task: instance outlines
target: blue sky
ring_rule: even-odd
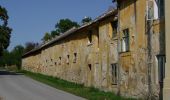
[[[74,21],[79,22],[80,22],[83,17],[84,19],[84,16],[89,16],[93,18],[93,19],[98,16],[105,12],[110,7],[108,6],[113,6],[112,1],[113,0],[0,0],[0,5],[4,7],[8,10],[9,20],[9,26],[13,29],[12,33],[10,47],[9,45],[8,50],[12,50],[15,46],[20,44],[23,45],[27,42],[40,42],[45,32],[49,32],[54,29],[55,24],[61,19],[66,18],[68,18]]]

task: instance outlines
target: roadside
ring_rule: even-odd
[[[2,71],[1,69],[0,74],[0,100],[84,100],[84,98],[76,96],[64,91],[54,88],[50,86],[37,81],[30,78],[20,73],[9,72],[4,70]]]
[[[91,87],[86,87],[80,84],[76,84],[72,82],[69,82],[64,80],[49,76],[40,74],[38,73],[34,73],[26,71],[19,71],[25,74],[23,75],[25,75],[34,79],[41,82],[49,85],[55,88],[66,91],[75,95],[80,96],[89,100],[136,100],[131,98],[126,98],[118,96],[111,92],[107,92],[101,91],[95,88]]]

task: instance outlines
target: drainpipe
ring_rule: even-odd
[[[161,40],[160,41],[160,51],[158,55],[157,55],[159,72],[158,77],[159,75],[159,84],[160,88],[159,95],[159,100],[163,100],[163,89],[164,85],[165,71],[165,64],[166,60],[165,53],[165,47],[163,46],[165,46],[165,42],[164,41],[165,41],[165,35],[164,34],[166,33],[162,33],[165,28],[164,29],[160,31],[163,31],[161,33],[163,34],[160,34],[160,38]],[[160,20],[165,19],[165,10],[164,6],[165,8],[164,0],[159,0],[158,5],[159,10],[158,8],[159,12],[158,10],[159,14],[158,12],[159,15],[159,18]],[[161,43],[163,41],[164,42],[164,43]],[[161,30],[161,25],[160,28]],[[163,40],[161,39],[164,39],[164,40]]]
[[[120,12],[119,5],[117,3],[118,16],[118,30],[117,28],[118,36],[118,41],[116,42],[118,42],[117,46],[118,44],[117,48],[118,52],[118,93],[116,94],[120,95],[120,80],[121,82],[120,78],[121,80],[120,73],[120,56],[119,51],[120,53],[120,45],[121,47],[120,43],[121,45],[120,41],[121,43],[120,38]]]
[[[151,78],[151,73],[152,59],[152,45],[151,47],[152,43],[151,45],[152,40],[151,42],[152,35],[153,29],[152,31],[153,20],[149,20],[147,21],[148,33],[147,41],[148,55],[148,61],[147,59],[148,63],[148,85],[149,99],[151,99],[152,95],[152,86],[151,83],[152,85]]]
[[[116,1],[117,5],[118,19],[118,25],[117,29],[118,37],[117,45],[118,57],[118,63],[117,61],[118,65],[118,85],[117,89],[118,89],[117,95],[120,95],[120,80],[121,82],[120,78],[121,80],[120,75],[120,53],[119,55],[120,49],[120,45],[121,47],[120,42],[120,19],[119,21],[120,17],[120,12],[119,14],[120,10],[119,8],[120,8],[118,3],[117,0],[112,0],[112,3],[115,3]]]

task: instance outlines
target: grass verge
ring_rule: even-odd
[[[89,100],[136,100],[134,99],[121,97],[116,95],[111,92],[107,92],[101,91],[95,88],[91,87],[86,87],[80,84],[78,84],[71,82],[66,81],[61,79],[49,76],[37,73],[34,73],[26,71],[20,71],[23,73],[27,76],[28,76],[36,80],[51,86],[58,89],[65,91],[66,91],[75,95],[85,98]]]

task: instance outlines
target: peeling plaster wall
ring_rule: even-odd
[[[123,34],[123,30],[127,28],[129,29],[130,37],[130,48],[129,52],[120,52],[120,59],[119,57],[120,64],[119,62],[120,68],[120,93],[125,96],[141,97],[142,98],[146,99],[150,96],[156,99],[158,99],[159,88],[158,79],[158,68],[156,55],[165,50],[163,46],[160,45],[161,43],[162,45],[165,43],[162,41],[160,41],[160,34],[164,33],[163,29],[164,25],[162,20],[154,20],[151,24],[151,28],[149,25],[146,18],[146,1],[148,0],[125,0],[122,2],[120,2],[119,14],[119,18],[118,18],[120,22],[119,31],[120,37],[119,39],[120,41]]]
[[[114,91],[115,88],[116,90],[116,86],[114,86],[113,87],[111,77],[112,79],[111,70],[111,63],[116,63],[118,62],[117,41],[117,37],[113,39],[112,36],[112,32],[113,32],[112,28],[111,23],[115,18],[114,16],[110,16],[110,17],[102,21],[98,24],[93,25],[89,27],[79,31],[59,41],[54,44],[47,47],[36,53],[22,59],[22,63],[23,69],[34,72],[52,76],[56,77],[73,82],[83,84],[86,86],[91,86],[107,91]],[[90,29],[92,32],[92,42],[90,43],[89,44],[88,35]],[[74,61],[75,57],[74,53],[76,53],[76,61]],[[91,68],[89,68],[89,65],[91,65]]]
[[[158,83],[158,68],[156,55],[161,52],[161,45],[164,44],[160,42],[160,37],[163,31],[161,30],[164,26],[163,21],[159,20],[154,20],[151,27],[149,27],[146,18],[146,0],[126,0],[120,4],[119,13],[119,18],[118,16],[119,23],[117,35],[113,37],[113,31],[111,23],[115,20],[115,16],[110,16],[99,22],[95,24],[78,31],[51,45],[22,59],[22,67],[26,70],[56,77],[73,82],[83,84],[86,86],[92,86],[100,89],[106,91],[111,91],[117,94],[120,94],[124,96],[130,96],[138,98],[142,98],[147,99],[149,95],[150,95],[157,99],[159,90]],[[121,52],[121,42],[123,34],[123,30],[128,28],[130,34],[129,38],[130,42],[130,50],[127,52]],[[113,85],[112,78],[112,68],[111,64],[118,64],[118,83]],[[93,31],[92,32],[92,41],[90,44],[88,37],[89,30]],[[76,62],[75,60],[74,53],[76,53]]]

